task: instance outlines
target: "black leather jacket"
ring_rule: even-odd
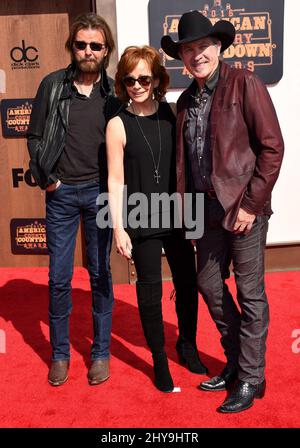
[[[72,64],[65,69],[61,69],[46,76],[42,81],[38,89],[34,102],[30,121],[30,125],[27,134],[27,141],[30,158],[29,166],[32,174],[38,185],[43,189],[52,183],[57,181],[55,169],[57,161],[63,151],[68,124],[69,111],[72,95],[71,87],[76,67]],[[113,96],[113,80],[108,77],[104,69],[102,69],[101,76],[100,88],[106,98],[105,115],[107,121],[116,114],[118,113],[122,106],[119,100]]]

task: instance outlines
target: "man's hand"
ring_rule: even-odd
[[[245,211],[244,209],[240,208],[238,214],[237,219],[234,226],[234,233],[239,234],[244,233],[242,234],[247,234],[249,233],[251,229],[256,216],[255,214],[251,214]]]
[[[53,183],[49,185],[46,189],[47,192],[51,192],[55,190],[60,186],[61,182],[59,179],[56,183]]]

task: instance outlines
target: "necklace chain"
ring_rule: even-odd
[[[161,135],[160,122],[158,113],[158,109],[157,107],[156,114],[157,121],[159,140],[159,151],[158,160],[157,164],[156,164],[153,151],[151,146],[148,140],[145,135],[134,108],[133,103],[131,103],[132,108],[134,113],[134,116],[143,137],[146,142],[151,154],[154,168],[154,178],[157,184],[159,184],[160,175],[159,173],[159,169],[161,157]]]

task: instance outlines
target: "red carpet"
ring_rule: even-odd
[[[300,271],[267,274],[266,281],[271,311],[271,323],[268,341],[267,364],[267,391],[264,400],[256,400],[254,407],[240,414],[230,415],[217,414],[216,409],[225,397],[225,392],[207,393],[197,389],[200,380],[207,377],[193,374],[178,364],[174,347],[177,336],[176,320],[173,302],[168,299],[172,287],[171,283],[164,283],[164,314],[167,349],[175,385],[181,388],[181,393],[164,394],[156,390],[152,383],[151,355],[145,346],[136,305],[134,285],[115,285],[115,301],[112,342],[111,377],[106,383],[94,387],[88,386],[86,377],[91,339],[91,321],[89,285],[87,273],[82,267],[75,270],[73,285],[74,289],[71,325],[72,358],[69,381],[62,387],[54,388],[47,384],[48,363],[50,356],[47,315],[47,268],[8,269],[2,268],[0,274],[0,398],[0,427],[27,428],[76,427],[121,428],[152,427],[163,428],[244,427],[291,428],[300,427],[300,352],[300,339],[292,338],[292,331],[300,328]],[[213,376],[224,367],[224,359],[217,332],[208,314],[205,304],[200,299],[198,342],[199,351]]]

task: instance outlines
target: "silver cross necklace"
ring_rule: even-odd
[[[159,152],[157,164],[156,164],[153,151],[151,146],[143,131],[142,127],[139,121],[138,116],[136,113],[132,102],[131,104],[134,115],[135,118],[141,133],[148,147],[151,154],[154,168],[154,178],[157,184],[159,184],[160,177],[161,177],[159,173],[159,169],[161,157],[161,137],[160,122],[158,112],[159,105],[156,111],[156,119],[158,128],[159,144]]]

